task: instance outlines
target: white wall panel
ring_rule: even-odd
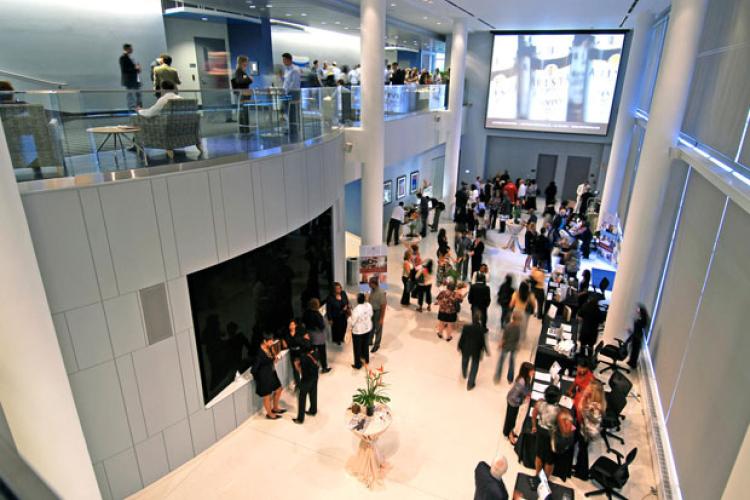
[[[221,183],[221,175],[219,171],[213,170],[208,173],[209,177],[209,183],[215,231],[216,231],[216,241],[218,257],[221,261],[226,260],[228,256],[227,228],[225,218],[225,212],[223,200],[223,189]]]
[[[184,276],[175,280],[169,281],[167,284],[169,300],[172,312],[172,316],[173,332],[179,332],[191,328],[193,324],[187,280]]]
[[[141,403],[139,389],[131,355],[125,355],[115,360],[117,373],[119,377],[125,408],[130,429],[134,442],[140,442],[146,439],[148,435],[146,428],[143,410]]]
[[[218,262],[218,257],[207,173],[202,172],[169,176],[167,180],[181,272],[184,275],[210,266]]]
[[[283,158],[275,157],[257,163],[255,168],[259,175],[262,196],[265,232],[265,241],[270,242],[288,233],[285,189],[284,185]]]
[[[167,279],[171,279],[179,276],[179,263],[171,210],[166,178],[156,178],[151,181],[158,224]]]
[[[747,360],[750,355],[750,337],[744,312],[750,310],[750,269],[747,264],[750,235],[750,216],[732,203],[728,208],[698,313],[678,382],[668,422],[668,430],[680,480],[680,486],[687,499],[718,498],[728,479],[750,421],[750,373],[747,368]],[[706,466],[706,457],[710,457],[710,467]]]
[[[308,211],[308,186],[306,164],[304,151],[289,154],[284,156],[284,181],[285,187],[287,216],[289,228],[292,230],[302,226],[307,219]]]
[[[654,325],[650,347],[662,405],[665,415],[669,415],[669,408],[687,344],[690,331],[716,234],[724,206],[725,197],[701,176],[691,172],[679,224],[679,228],[672,252],[671,262],[665,282],[662,300]]]
[[[217,439],[220,439],[229,433],[237,427],[237,423],[235,414],[234,401],[233,397],[227,397],[212,407],[214,415],[214,423]]]
[[[155,481],[169,472],[169,466],[166,451],[162,434],[160,433],[141,443],[137,444],[135,448],[137,460],[144,485],[147,485]]]
[[[108,362],[89,369],[80,371],[70,376],[71,387],[87,444],[93,462],[97,462],[132,447],[132,442],[122,398],[119,382],[114,362]]]
[[[118,290],[103,213],[97,188],[81,189],[80,195],[83,212],[88,234],[100,290],[103,298],[110,298],[118,295]]]
[[[216,440],[215,430],[213,420],[213,412],[210,410],[201,410],[191,415],[189,419],[190,426],[194,449],[196,455],[203,451],[213,444]]]
[[[146,181],[138,181],[100,187],[99,191],[116,275],[120,293],[132,292],[163,281],[165,277],[163,260],[153,198],[150,183]]]
[[[94,469],[97,480],[99,487],[103,500],[112,500],[112,496],[109,488],[109,484],[104,467],[104,465],[101,461],[100,463],[94,465]]]
[[[188,413],[193,413],[202,408],[202,394],[200,386],[197,383],[196,371],[200,370],[195,365],[193,353],[190,343],[195,341],[193,339],[192,328],[179,333],[175,336],[177,344],[180,365],[185,394]]]
[[[100,295],[78,193],[72,190],[65,190],[30,195],[23,197],[24,208],[51,311],[55,313],[90,304],[98,300]]]
[[[324,205],[324,191],[323,184],[324,180],[323,157],[323,151],[321,146],[315,146],[306,152],[306,159],[308,199],[308,220],[316,217],[323,211]]]
[[[52,314],[52,318],[55,328],[56,333],[62,354],[63,360],[68,374],[72,373],[78,370],[78,368],[72,342],[65,317],[64,313]]]
[[[138,301],[138,294],[130,293],[104,302],[104,309],[115,358],[146,346],[146,337]]]
[[[133,361],[147,429],[149,437],[185,418],[187,414],[176,343],[173,336],[147,348],[133,353]]]
[[[256,407],[254,404],[255,393],[252,389],[253,387],[252,382],[241,387],[233,393],[236,421],[239,426],[256,411]]]
[[[258,245],[258,235],[256,229],[255,207],[253,201],[253,181],[252,176],[253,168],[246,164],[227,166],[220,170],[221,174],[222,190],[224,197],[225,217],[227,228],[227,236],[229,257],[233,257],[246,252]]]
[[[189,424],[187,419],[186,419],[164,430],[163,434],[166,447],[168,462],[171,471],[175,469],[192,458],[194,454]]]
[[[85,369],[113,358],[112,350],[102,304],[98,302],[92,305],[66,312],[67,323],[79,369]]]
[[[104,461],[104,464],[113,497],[117,499],[122,499],[141,489],[143,486],[141,479],[135,454],[132,448],[116,456]]]

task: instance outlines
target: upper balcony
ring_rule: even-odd
[[[98,179],[129,178],[136,175],[135,169],[199,162],[195,166],[246,157],[258,157],[278,152],[290,146],[313,142],[343,127],[358,125],[360,117],[360,87],[303,88],[297,93],[287,94],[280,88],[263,88],[244,91],[218,90],[179,90],[179,100],[170,101],[157,116],[142,117],[133,108],[149,109],[158,99],[153,91],[82,90],[17,91],[0,93],[0,119],[8,145],[13,169],[19,182],[65,178],[76,183],[88,183]],[[385,86],[385,120],[392,120],[427,111],[445,110],[446,106],[446,85]]]

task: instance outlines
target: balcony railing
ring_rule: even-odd
[[[10,152],[12,166],[19,182],[117,171],[253,153],[320,138],[342,126],[357,125],[360,119],[360,87],[324,87],[320,88],[304,88],[297,92],[286,93],[280,88],[263,88],[244,91],[218,90],[178,90],[180,99],[170,103],[156,116],[147,118],[139,115],[136,109],[149,109],[159,97],[152,90],[61,90],[0,92],[0,117]],[[393,119],[416,112],[445,109],[445,85],[405,85],[385,87],[385,119]]]

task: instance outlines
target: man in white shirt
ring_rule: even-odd
[[[517,195],[520,200],[522,200],[522,204],[525,200],[527,193],[527,186],[525,181],[521,180],[519,185],[518,187],[518,191]]]
[[[589,182],[585,181],[578,185],[576,192],[577,197],[576,200],[576,205],[574,211],[576,213],[580,212],[582,195],[589,189]]]
[[[392,234],[394,239],[394,243],[398,246],[400,239],[400,226],[403,224],[405,215],[403,202],[399,202],[399,204],[393,209],[387,232],[387,245],[390,245]]]
[[[349,81],[350,85],[359,85],[360,83],[360,69],[361,65],[357,64],[354,68],[354,69],[350,71],[349,76]]]
[[[332,64],[332,71],[334,78],[334,82],[337,83],[342,77],[342,72],[338,67],[336,62],[334,61]]]
[[[146,109],[139,109],[138,114],[144,117],[148,118],[159,115],[162,110],[170,100],[177,99],[181,99],[181,96],[175,94],[175,85],[170,81],[165,81],[161,83],[162,96],[156,101],[154,105]]]
[[[373,307],[366,301],[364,292],[357,295],[357,304],[352,311],[351,316],[352,335],[354,358],[353,368],[360,369],[363,362],[369,365],[369,337],[372,331],[373,327],[372,319],[373,315]]]
[[[296,142],[299,132],[299,107],[300,99],[301,77],[299,68],[293,64],[293,59],[291,53],[285,53],[281,55],[284,68],[283,79],[283,89],[286,95],[285,108],[285,114],[287,115],[289,126],[289,141]]]

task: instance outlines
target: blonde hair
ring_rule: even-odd
[[[588,399],[589,403],[598,403],[600,406],[603,413],[606,409],[606,400],[604,395],[604,391],[603,384],[597,379],[593,379],[589,384],[586,389],[588,393]]]

